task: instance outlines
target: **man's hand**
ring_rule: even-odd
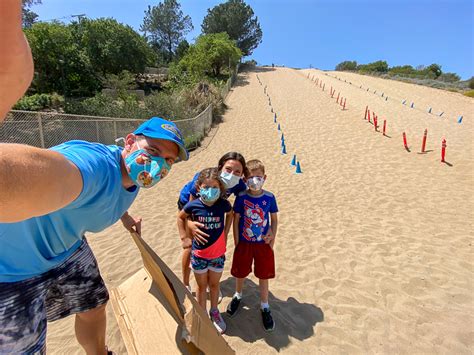
[[[123,226],[130,232],[135,232],[139,234],[141,237],[141,226],[142,218],[140,217],[135,218],[128,214],[128,212],[125,212],[121,219]]]
[[[207,238],[209,238],[209,235],[201,230],[200,228],[204,228],[204,224],[201,223],[188,220],[187,224],[189,229],[190,235],[196,240],[198,244],[204,244],[207,242]]]

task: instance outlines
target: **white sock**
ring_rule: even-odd
[[[269,303],[267,303],[261,302],[261,308],[262,310],[267,309],[269,309]]]
[[[235,297],[240,300],[242,299],[242,293],[236,292],[235,292],[233,297]]]

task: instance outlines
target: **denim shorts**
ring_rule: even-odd
[[[46,350],[46,337],[47,321],[54,321],[70,315],[87,311],[107,303],[109,295],[104,282],[100,274],[96,260],[85,238],[80,247],[67,259],[55,268],[35,277],[17,282],[5,283],[0,283],[0,354],[44,354]]]
[[[192,270],[196,273],[205,273],[209,270],[213,271],[218,273],[223,272],[225,260],[225,254],[217,258],[211,259],[207,259],[196,256],[193,251],[191,254],[191,266]]]

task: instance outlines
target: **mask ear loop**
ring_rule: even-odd
[[[116,145],[121,144],[124,146],[125,146],[125,138],[123,137],[118,137],[120,138],[116,138],[115,141],[118,144]]]

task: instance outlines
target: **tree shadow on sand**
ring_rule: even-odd
[[[225,312],[223,315],[227,325],[226,336],[233,337],[237,336],[246,342],[252,343],[260,339],[264,339],[266,343],[278,351],[288,346],[290,342],[290,336],[299,340],[306,339],[314,335],[314,326],[324,320],[324,314],[320,308],[312,304],[298,302],[295,298],[291,297],[286,300],[277,299],[270,291],[269,298],[276,329],[272,332],[266,332],[263,327],[260,310],[259,287],[252,280],[246,279],[244,286],[243,298],[239,310],[235,316],[231,319]],[[229,297],[233,295],[235,288],[235,279],[231,277],[220,283],[222,294]],[[227,298],[225,308],[230,300]]]

